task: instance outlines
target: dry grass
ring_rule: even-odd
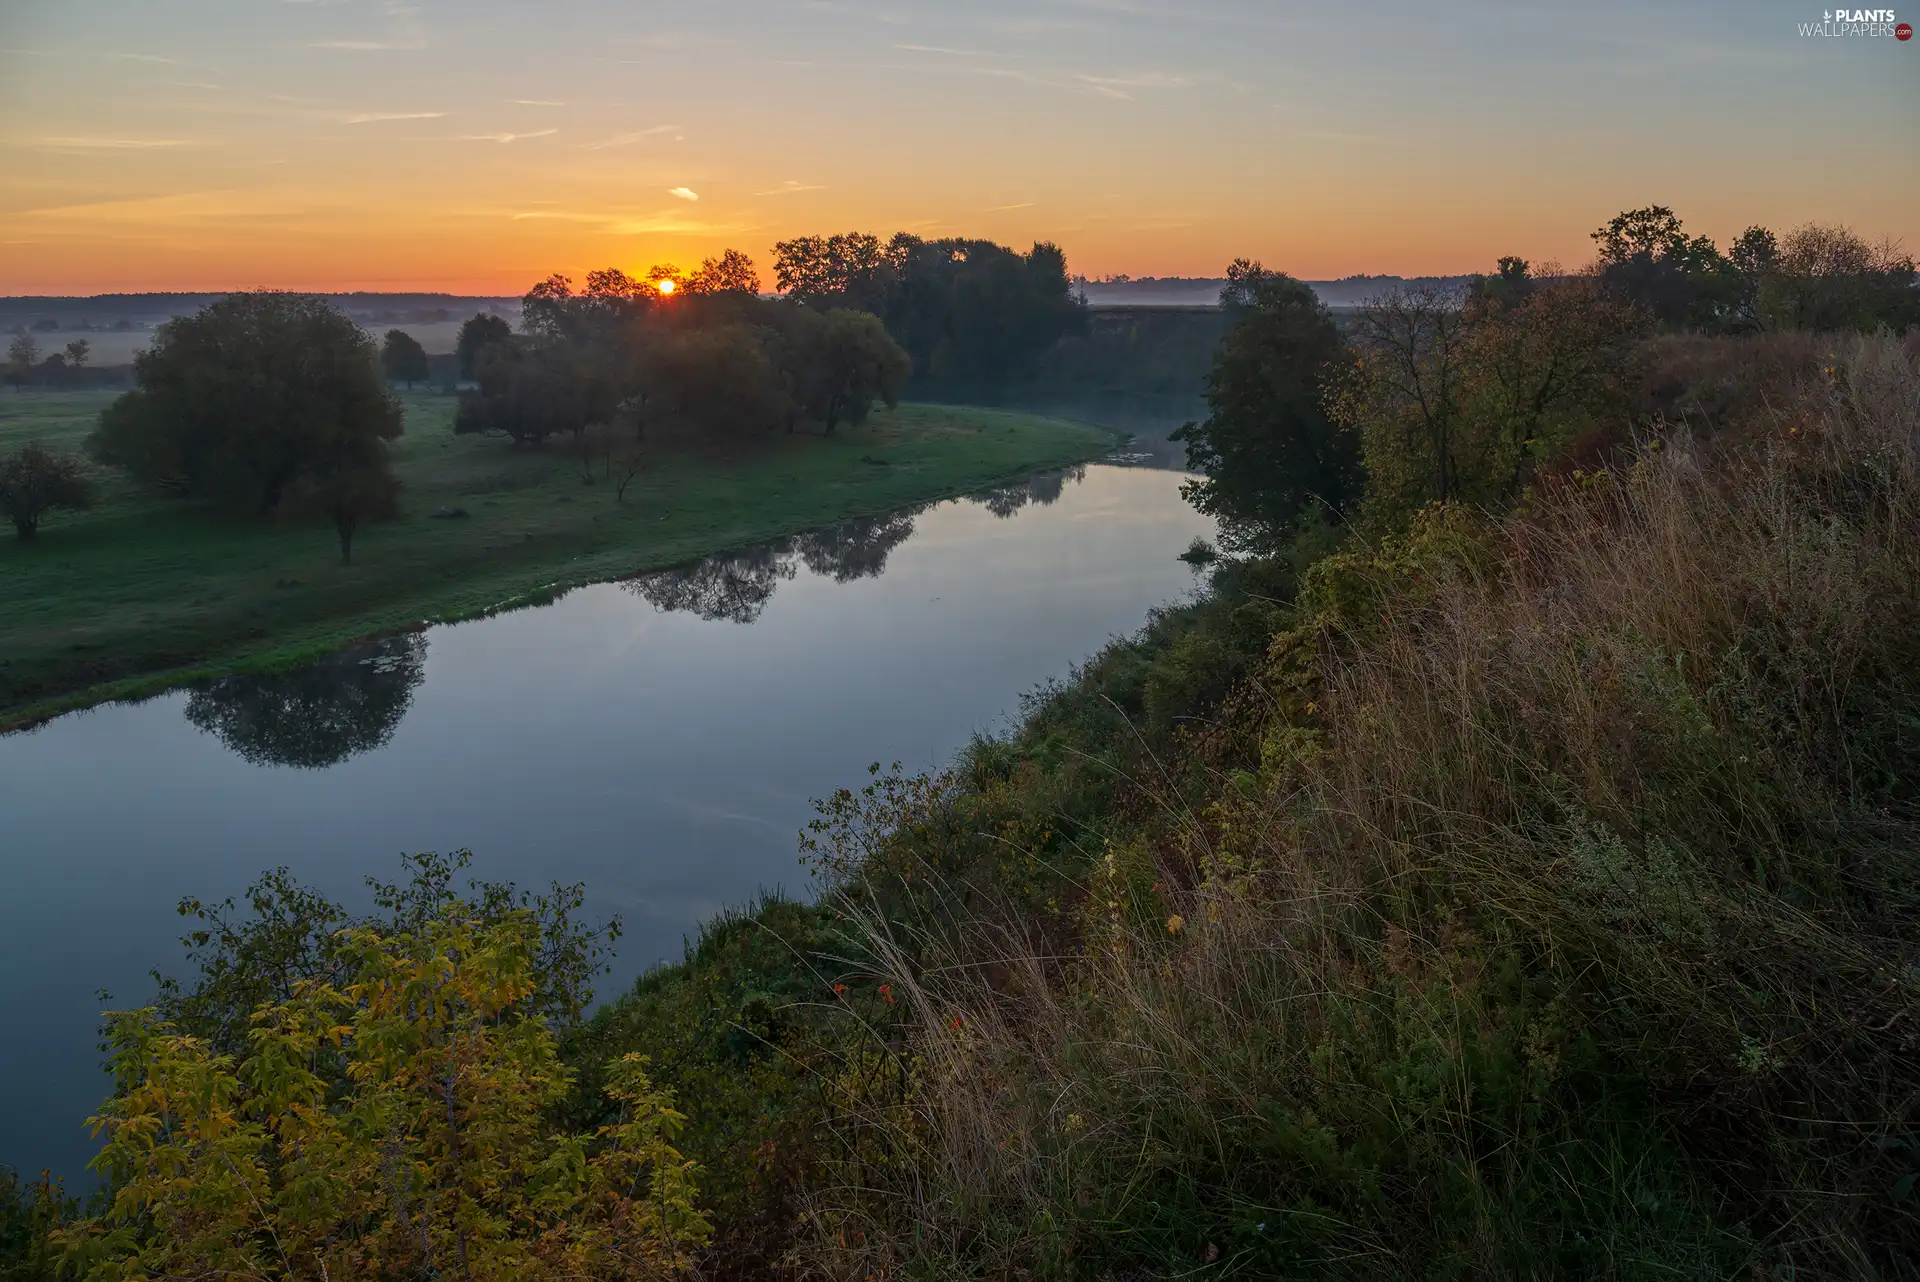
[[[1484,528],[1456,513],[1428,513],[1404,546],[1328,562],[1301,597],[1299,630],[1276,643],[1263,770],[1223,779],[1209,807],[1173,806],[1089,858],[1070,946],[1010,905],[952,897],[907,926],[897,911],[865,910],[873,967],[912,1012],[908,1085],[841,1123],[884,1133],[897,1159],[817,1192],[811,1263],[830,1276],[1305,1276],[1912,1277],[1920,1244],[1920,579],[1920,358],[1888,339],[1815,344],[1794,339],[1730,356],[1740,432],[1666,432],[1617,469],[1555,478],[1521,517]]]

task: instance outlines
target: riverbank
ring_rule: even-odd
[[[55,515],[36,544],[0,543],[0,576],[10,605],[0,619],[0,730],[19,728],[68,709],[145,694],[194,677],[298,662],[358,637],[469,617],[540,600],[579,584],[680,564],[722,549],[965,492],[1096,457],[1115,443],[1112,434],[1084,424],[974,408],[909,404],[829,437],[786,438],[737,460],[659,457],[618,496],[602,460],[587,479],[578,458],[562,445],[529,452],[492,439],[453,436],[451,399],[422,393],[404,396],[408,430],[395,449],[405,515],[359,533],[353,566],[341,566],[331,528],[316,522],[248,523],[160,497],[115,476],[101,476],[101,503],[89,513]],[[34,439],[53,449],[78,450],[110,394],[28,392],[0,398],[0,454]],[[436,518],[442,508],[467,515]]]

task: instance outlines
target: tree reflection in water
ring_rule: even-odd
[[[1060,498],[1067,483],[1079,484],[1087,474],[1084,465],[1072,468],[1036,474],[1025,481],[966,496],[968,501],[984,506],[997,518],[1006,519],[1030,504],[1049,506]]]
[[[663,611],[689,611],[704,620],[751,623],[759,617],[781,580],[792,578],[795,570],[780,544],[766,544],[733,553],[711,556],[691,566],[627,579],[621,585]]]
[[[621,586],[664,611],[686,611],[704,620],[752,623],[761,615],[780,582],[795,577],[797,564],[803,564],[813,573],[844,583],[882,574],[890,553],[914,534],[914,511],[901,511],[878,516],[857,518],[785,540],[712,556],[689,567],[639,576],[623,581]]]
[[[321,769],[388,744],[408,709],[414,692],[423,679],[427,637],[416,633],[347,648],[299,670],[282,673],[223,677],[192,687],[185,709],[186,718],[252,764]]]

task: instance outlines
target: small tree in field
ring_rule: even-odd
[[[309,978],[254,1009],[244,1051],[226,1055],[146,1010],[109,1015],[115,1094],[91,1122],[105,1144],[94,1164],[114,1192],[110,1208],[57,1234],[70,1273],[81,1278],[198,1277],[308,1279],[460,1277],[473,1279],[656,1278],[684,1271],[711,1231],[695,1205],[694,1168],[672,1145],[685,1119],[631,1054],[608,1065],[606,1092],[618,1110],[614,1122],[591,1133],[563,1133],[551,1121],[573,1082],[552,1032],[533,1011],[541,941],[535,915],[521,910],[478,919],[467,904],[451,903],[407,929],[350,928],[339,936],[340,979]]]
[[[424,381],[429,375],[428,357],[422,345],[404,330],[391,329],[384,337],[381,355],[382,367],[389,382],[402,382],[410,389],[415,381]]]
[[[46,450],[37,443],[30,443],[15,453],[0,460],[0,508],[14,524],[18,540],[33,541],[47,513],[53,509],[83,510],[92,506],[94,499],[92,487],[78,460]]]
[[[23,332],[15,335],[9,342],[6,379],[18,390],[32,381],[34,370],[39,358],[38,343],[28,334]]]

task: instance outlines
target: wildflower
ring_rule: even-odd
[[[889,1005],[894,1004],[894,999],[892,994],[890,985],[886,984],[882,984],[878,986],[878,992]]]
[[[836,983],[831,986],[835,994],[844,994],[847,990],[847,986],[842,983]]]
[[[1178,935],[1183,931],[1186,924],[1183,917],[1178,914],[1173,914],[1166,920],[1166,928],[1170,935]]]
[[[962,1016],[955,1014],[950,1021],[950,1027],[956,1031],[962,1028],[964,1021]]]

